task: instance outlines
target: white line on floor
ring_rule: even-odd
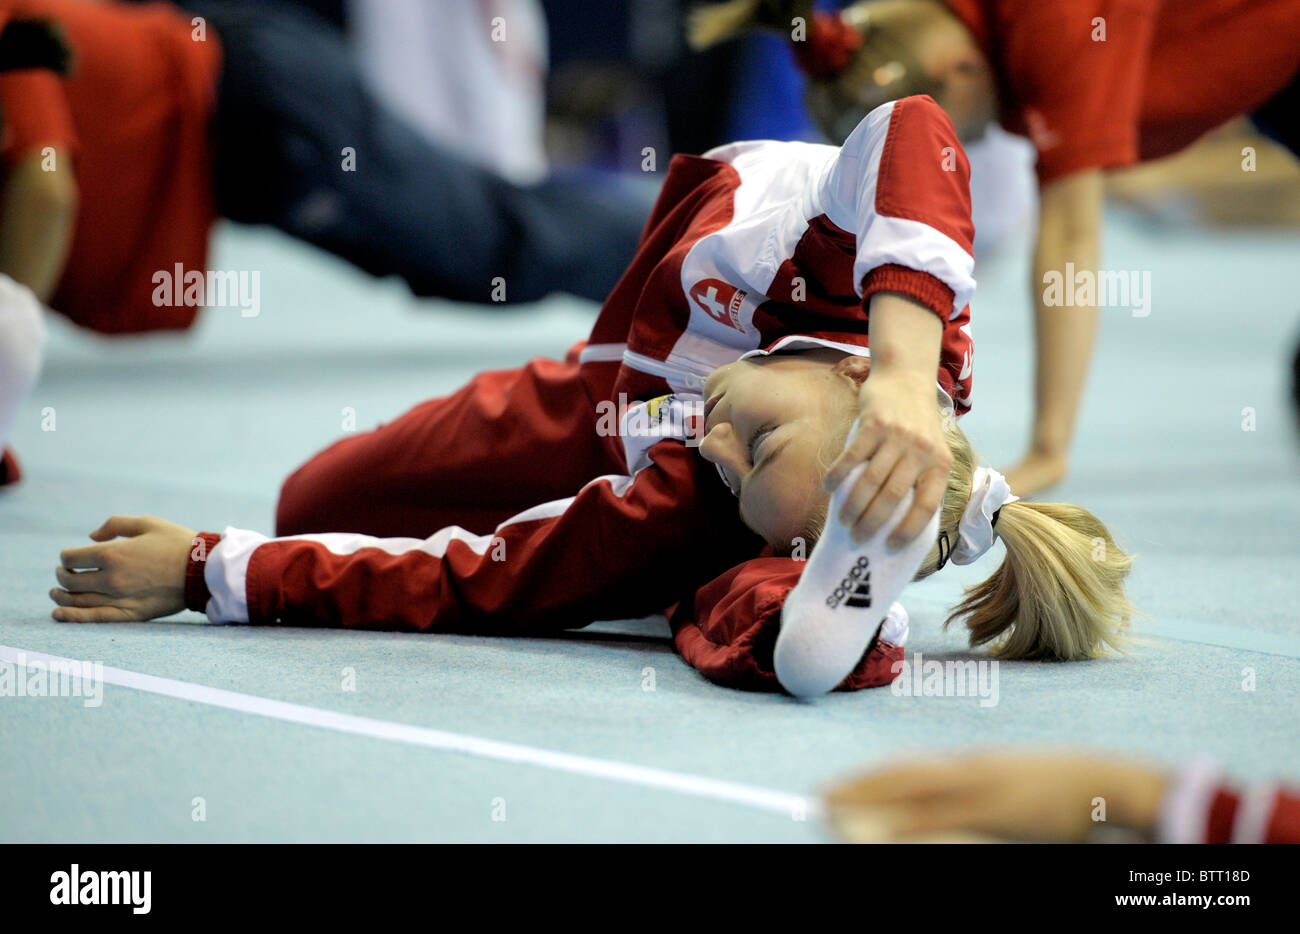
[[[1228,625],[1187,622],[1161,622],[1147,620],[1134,630],[1136,635],[1154,637],[1258,653],[1300,658],[1300,640],[1293,634],[1244,629]]]
[[[132,671],[103,666],[103,683],[299,724],[495,760],[533,766],[682,793],[787,815],[811,818],[821,815],[820,803],[816,798],[677,772],[578,755],[320,709]],[[0,645],[0,660],[14,665],[48,670],[50,665],[88,664],[78,660]]]

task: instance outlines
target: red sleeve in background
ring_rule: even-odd
[[[25,156],[46,146],[53,146],[61,157],[75,154],[77,137],[61,77],[53,72],[42,69],[25,69],[0,74],[0,164],[7,170]]]
[[[1159,4],[1154,0],[1060,0],[1026,3],[1013,0],[990,0],[978,5],[965,0],[947,0],[956,14],[969,23],[971,12],[967,7],[980,6],[986,18],[988,50],[1001,84],[1002,123],[1009,130],[1029,137],[1038,152],[1037,175],[1042,185],[1080,171],[1127,166],[1138,161],[1144,87]]]

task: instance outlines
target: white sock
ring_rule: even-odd
[[[32,292],[4,274],[0,274],[0,449],[4,445],[21,405],[39,375],[46,337],[43,307]]]
[[[839,508],[868,465],[864,463],[853,469],[832,495],[825,530],[815,546],[797,585],[789,594],[783,606],[780,632],[775,647],[775,672],[781,685],[791,694],[806,698],[831,692],[853,671],[883,623],[882,639],[901,645],[907,634],[907,614],[896,602],[932,547],[938,533],[938,510],[920,535],[898,552],[887,549],[886,541],[911,508],[913,493],[909,492],[875,536],[863,545],[853,544],[848,528],[838,521]]]

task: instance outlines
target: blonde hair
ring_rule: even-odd
[[[925,33],[947,13],[938,0],[875,0],[853,4],[836,14],[862,36],[862,43],[844,68],[833,74],[809,76],[805,104],[820,130],[835,144],[841,144],[862,118],[875,107],[892,100],[918,94],[936,94],[939,85],[921,66],[915,54]],[[687,19],[687,40],[693,49],[704,49],[752,29],[776,30],[790,37],[794,18],[799,17],[811,28],[814,0],[729,0],[692,9]]]
[[[1123,650],[1130,619],[1136,614],[1123,589],[1133,558],[1117,546],[1106,526],[1089,511],[1074,504],[1018,501],[1002,506],[995,528],[1006,549],[1002,565],[984,582],[966,590],[964,598],[945,621],[945,627],[960,619],[968,627],[971,646],[990,645],[993,655],[1005,659],[1073,660],[1100,657],[1110,649]],[[954,461],[940,512],[940,527],[954,543],[968,502],[978,457],[948,409],[944,415],[944,436]],[[922,580],[939,569],[940,555],[937,540],[913,580]],[[819,537],[827,518],[823,507],[805,534],[810,545]],[[849,430],[847,424],[822,450],[841,451]]]

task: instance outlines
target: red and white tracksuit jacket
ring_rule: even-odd
[[[715,368],[749,354],[827,345],[866,355],[869,299],[882,290],[904,294],[934,310],[944,323],[938,383],[959,414],[970,408],[972,351],[968,303],[974,289],[968,165],[948,117],[929,97],[911,97],[877,108],[840,147],[769,141],[730,144],[701,157],[675,156],[633,262],[604,305],[589,337],[563,361],[535,360],[520,369],[483,373],[456,394],[422,404],[389,425],[336,443],[290,476],[282,491],[275,539],[236,529],[204,534],[191,557],[186,604],[216,620],[439,632],[523,634],[579,627],[597,620],[643,617],[669,608],[675,646],[684,658],[714,682],[777,690],[771,658],[783,603],[804,563],[773,552],[740,521],[735,500],[710,465],[685,441],[704,381]],[[902,646],[878,637],[842,687],[856,688],[892,682]]]
[[[1162,843],[1300,843],[1300,792],[1267,782],[1253,786],[1242,792],[1224,783],[1222,770],[1209,760],[1198,760],[1179,769],[1171,779],[1158,815],[1155,839]]]

